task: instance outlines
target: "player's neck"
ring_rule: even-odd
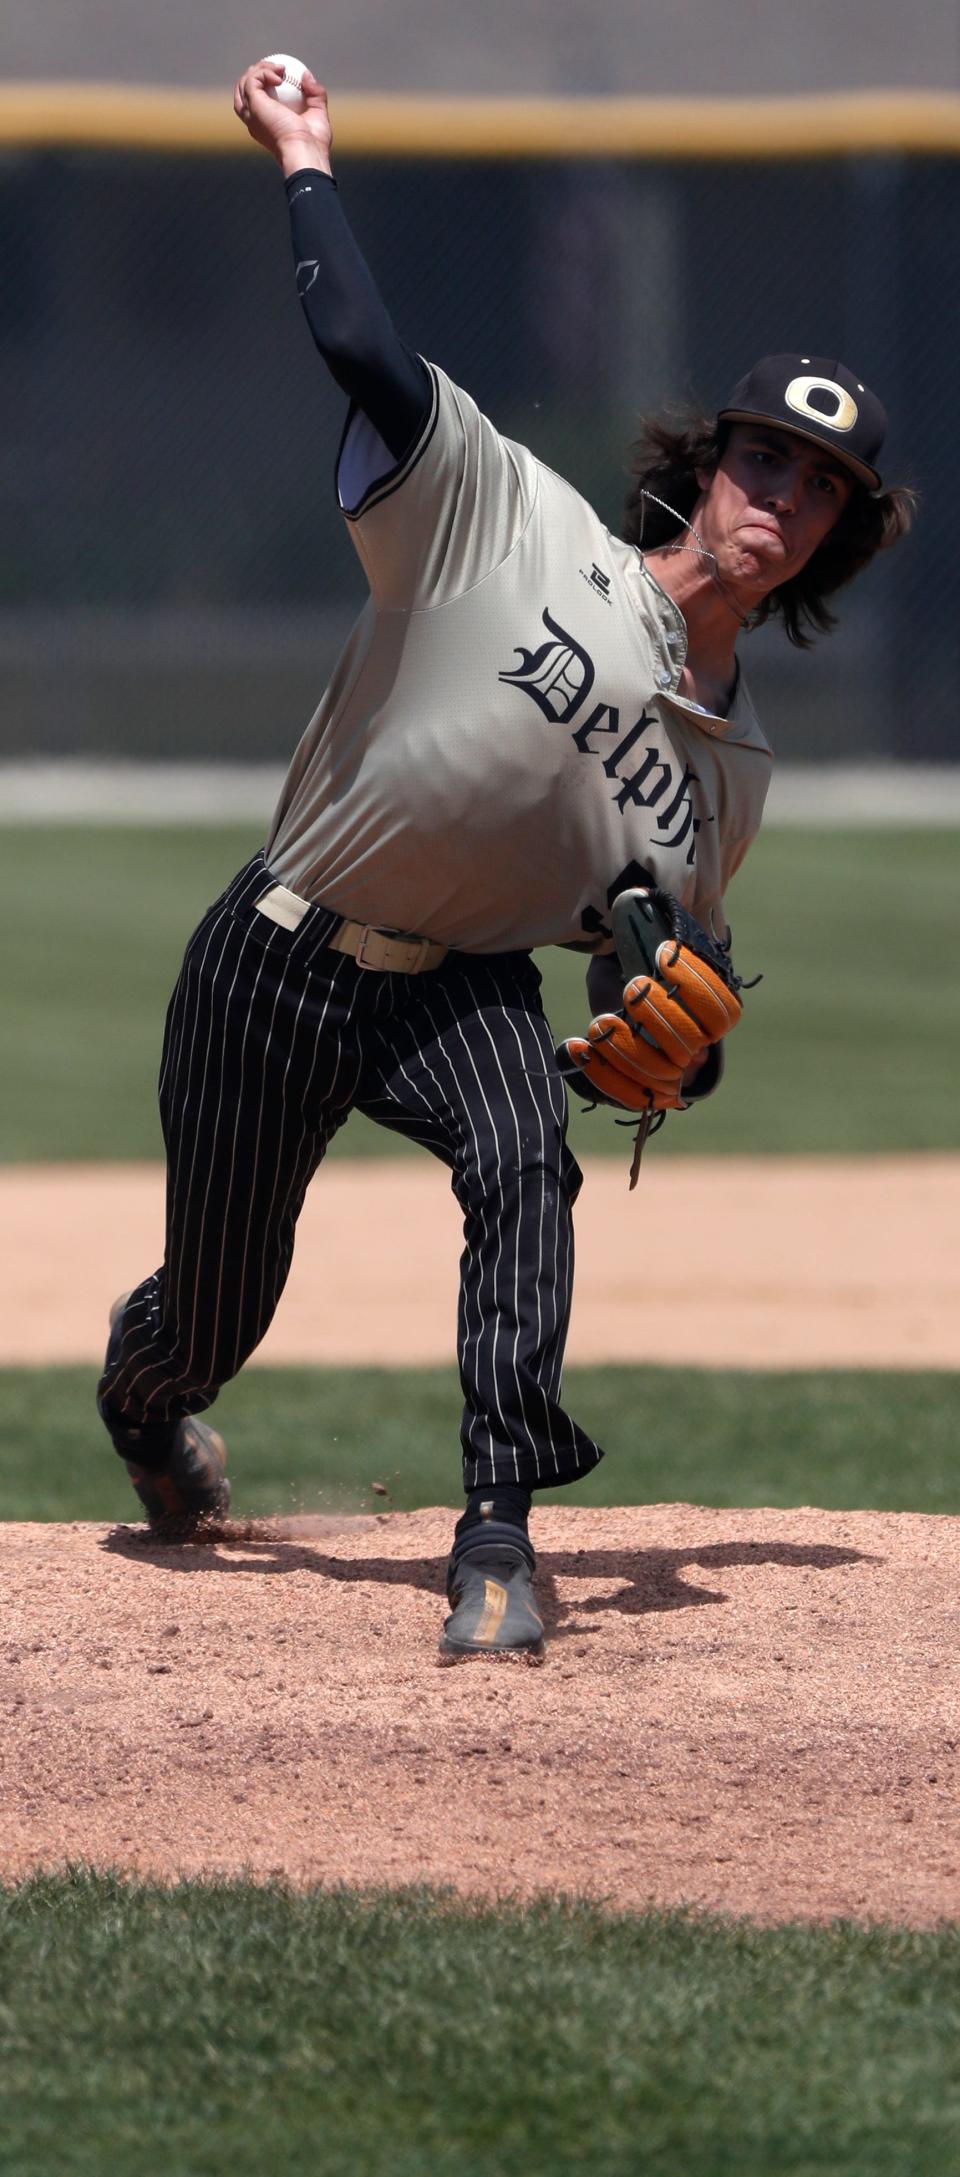
[[[748,611],[727,588],[718,586],[717,580],[695,555],[664,549],[645,554],[645,563],[655,580],[682,612],[687,630],[687,670],[694,680],[701,679],[714,688],[732,688],[737,673],[736,643],[747,622]]]

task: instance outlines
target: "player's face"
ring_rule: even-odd
[[[714,475],[703,477],[704,495],[692,519],[704,543],[716,556],[718,573],[758,598],[792,578],[802,569],[837,521],[853,490],[853,477],[826,452],[797,436],[765,425],[734,424]]]

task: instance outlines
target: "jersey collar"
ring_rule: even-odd
[[[647,592],[641,594],[643,605],[655,620],[659,661],[655,669],[657,701],[680,712],[702,731],[729,744],[750,746],[772,758],[772,751],[760,727],[739,658],[733,696],[726,715],[714,714],[676,692],[687,654],[688,634],[685,619],[675,602],[656,580],[642,556],[638,553],[638,571]]]

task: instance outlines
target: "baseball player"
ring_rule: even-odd
[[[566,1072],[595,1095],[647,1114],[690,1102],[717,1078],[720,1041],[740,1004],[700,1004],[678,970],[624,986],[609,911],[623,893],[655,884],[723,941],[722,897],[759,825],[771,760],[736,658],[740,631],[773,610],[796,638],[830,620],[824,597],[906,526],[905,496],[882,492],[876,465],[885,425],[879,402],[837,361],[769,357],[747,374],[718,419],[686,433],[648,426],[622,537],[612,535],[573,488],[496,430],[464,391],[400,340],[350,233],[333,176],[327,93],[307,72],[303,114],[271,96],[282,70],[261,61],[236,84],[235,112],[286,176],[297,284],[314,342],[350,402],[335,469],[339,502],[371,592],[291,764],[265,847],[231,882],[192,935],[168,1013],[159,1086],[168,1175],[165,1263],[114,1307],[99,1409],[156,1533],[179,1537],[224,1514],[229,1501],[223,1441],[200,1416],[265,1335],[290,1267],[298,1210],[331,1137],[354,1108],[422,1144],[447,1165],[464,1224],[458,1323],[465,1508],[453,1534],[443,1646],[451,1656],[540,1650],[528,1517],[534,1490],[576,1481],[603,1455],[561,1405],[561,1368],[571,1300],[573,1207],[582,1177],[566,1143]],[[540,1005],[532,948],[557,944],[591,953],[591,1029],[557,1053]]]

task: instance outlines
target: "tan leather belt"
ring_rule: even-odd
[[[353,957],[359,967],[388,973],[415,974],[437,967],[450,949],[424,937],[403,933],[390,932],[346,920],[327,941],[330,948]],[[285,928],[296,929],[312,904],[281,885],[274,885],[256,903],[256,911]]]
[[[385,931],[347,920],[329,941],[330,948],[351,955],[360,967],[394,973],[415,974],[437,967],[447,954],[448,948],[423,937]]]

